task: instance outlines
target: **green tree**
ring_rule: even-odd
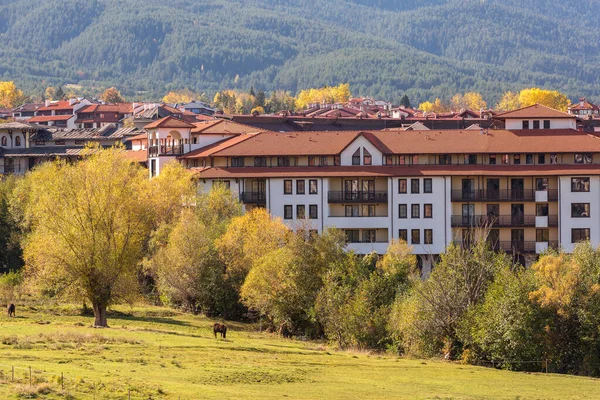
[[[17,221],[10,208],[10,202],[18,180],[13,176],[0,178],[0,250],[0,272],[6,272],[20,269],[23,265],[22,252],[19,240],[22,232]]]
[[[64,100],[66,96],[65,92],[63,90],[62,86],[58,86],[58,87],[55,91],[53,97],[52,95],[52,100],[61,101],[59,100]]]
[[[408,96],[405,94],[401,97],[400,101],[400,105],[406,108],[412,108],[411,103]]]

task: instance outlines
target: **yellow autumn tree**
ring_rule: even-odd
[[[18,106],[24,100],[24,96],[22,91],[17,88],[13,81],[0,81],[0,107],[11,108]]]
[[[437,97],[433,103],[427,101],[419,105],[419,110],[426,112],[440,113],[445,112],[449,110],[449,107],[440,99],[438,98]]]
[[[107,103],[121,103],[125,101],[123,97],[118,89],[114,87],[110,87],[112,88],[107,88],[100,96],[101,100]]]
[[[508,111],[517,109],[520,107],[519,98],[519,93],[515,93],[511,91],[507,91],[503,96],[497,105],[495,109],[502,111]]]
[[[349,84],[341,84],[337,86],[327,86],[320,88],[314,88],[303,90],[297,95],[295,101],[296,107],[298,110],[307,108],[309,104],[316,103],[324,103],[328,104],[337,103],[342,103],[346,102],[350,99],[351,95]]]
[[[525,107],[530,106],[535,104],[539,104],[556,109],[557,110],[566,112],[570,104],[570,101],[566,95],[557,91],[537,88],[529,88],[522,90],[519,94],[519,107]]]
[[[464,94],[457,94],[451,98],[451,106],[454,111],[458,111],[462,109],[468,109],[476,111],[487,108],[487,104],[483,98],[481,94],[473,92],[468,92]]]
[[[198,99],[203,96],[198,96],[197,94],[186,88],[186,89],[176,91],[172,91],[163,97],[163,103],[174,104],[188,103],[194,100]]]

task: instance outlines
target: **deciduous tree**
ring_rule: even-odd
[[[24,96],[22,91],[17,88],[13,81],[0,81],[0,107],[11,108],[18,106],[24,102]]]
[[[538,88],[523,89],[519,94],[519,103],[520,107],[527,107],[535,104],[539,104],[556,109],[557,110],[566,112],[570,104],[570,101],[566,95],[557,91],[551,90],[546,90]]]
[[[108,88],[100,95],[100,99],[106,103],[121,103],[125,101],[120,92],[116,87],[110,87],[112,88]]]

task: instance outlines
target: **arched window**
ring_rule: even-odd
[[[355,153],[353,154],[352,159],[352,165],[360,165],[360,149],[361,148],[357,149]]]
[[[15,139],[15,145],[16,147],[20,147],[21,145],[21,138],[20,136],[16,136]]]
[[[2,136],[1,143],[0,141],[1,145],[1,146],[6,147],[7,145],[7,138],[6,136]]]
[[[371,155],[366,148],[363,148],[363,165],[372,165],[372,157]]]

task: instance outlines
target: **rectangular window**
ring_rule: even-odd
[[[290,157],[277,157],[277,163],[278,167],[289,167],[290,165]]]
[[[292,180],[284,180],[284,195],[291,195],[292,193]]]
[[[399,204],[398,207],[398,216],[403,219],[407,218],[407,204]]]
[[[497,164],[496,159],[496,155],[494,154],[490,155],[489,156],[489,164],[491,165],[495,165]]]
[[[364,217],[375,217],[376,215],[376,209],[375,205],[362,205],[361,208],[361,216]]]
[[[412,158],[411,164],[413,165],[417,165],[419,164],[418,155],[413,155]]]
[[[296,194],[299,195],[304,195],[305,193],[305,180],[297,180],[296,183]]]
[[[526,164],[530,165],[534,163],[533,158],[533,154],[526,154]]]
[[[549,242],[549,230],[547,229],[536,229],[536,242],[542,243],[547,242]]]
[[[516,165],[520,165],[521,163],[521,158],[520,154],[514,154],[513,157],[513,164]]]
[[[502,154],[502,164],[507,165],[509,164],[509,156],[508,154],[504,154],[503,156]]]
[[[549,120],[544,120],[543,123],[543,128],[546,129],[550,129],[551,127],[551,121]]]
[[[360,241],[359,238],[359,230],[346,230],[345,233],[346,237],[346,241],[349,243],[357,243]]]
[[[411,179],[411,193],[413,194],[417,194],[420,192],[419,183],[419,179]]]
[[[212,182],[212,186],[214,187],[219,185],[223,185],[225,188],[229,190],[231,185],[229,180],[215,180]]]
[[[297,205],[296,219],[305,219],[306,215],[305,214],[305,205]]]
[[[545,154],[538,154],[538,164],[542,165],[545,164]]]
[[[328,164],[327,156],[322,156],[321,159],[321,164],[319,165],[323,166],[327,166]]]
[[[45,144],[45,140],[36,140],[35,142],[36,146],[44,146]]]
[[[420,244],[420,230],[418,229],[412,229],[411,232],[411,244]]]
[[[420,218],[420,205],[418,204],[412,204],[411,207],[411,218]]]
[[[334,166],[340,166],[341,164],[341,157],[339,156],[334,156]]]
[[[529,122],[528,120],[524,120],[523,122],[522,120],[522,129],[526,130],[529,129]]]
[[[391,156],[387,155],[386,157],[385,155],[385,165],[393,165],[393,156]]]
[[[423,184],[424,188],[423,192],[426,193],[432,193],[432,179],[430,178],[426,178],[423,180],[424,186]]]
[[[309,180],[309,194],[313,195],[314,194],[318,194],[318,181],[316,180]]]
[[[315,166],[316,164],[316,157],[314,156],[309,156],[308,159],[308,166]]]
[[[244,167],[244,158],[242,157],[232,157],[231,160],[231,166],[234,167]]]
[[[470,154],[466,157],[465,162],[466,160],[466,164],[472,164],[470,165],[477,164],[477,155],[475,154]]]
[[[591,164],[593,158],[592,153],[576,153],[574,156],[574,162],[577,164]]]
[[[540,121],[538,120],[534,120],[533,123],[533,129],[540,129]]]
[[[407,242],[407,229],[400,229],[399,232],[399,239],[404,241]]]
[[[65,145],[65,140],[56,140],[55,143],[55,145]]]
[[[439,155],[438,159],[439,161],[439,165],[450,165],[451,163],[451,156],[449,155]]]
[[[432,210],[432,204],[424,204],[423,208],[424,212],[423,211],[424,217],[425,218],[432,218],[433,211]]]
[[[360,209],[359,205],[346,205],[345,208],[345,216],[348,217],[359,217],[360,215]]]
[[[399,179],[398,182],[398,193],[403,194],[407,193],[407,179]]]
[[[362,242],[365,243],[372,243],[376,242],[376,230],[363,230],[363,235]]]
[[[556,154],[551,154],[550,157],[550,164],[558,164],[558,155]]]
[[[572,218],[589,218],[590,216],[590,204],[588,203],[572,203],[571,206],[571,210]]]
[[[293,217],[293,210],[292,205],[284,205],[284,219],[292,219]]]
[[[400,165],[404,165],[407,164],[406,160],[406,156],[404,155],[400,155],[399,158],[399,163]]]
[[[548,178],[536,178],[536,191],[547,191],[549,186],[548,182]]]
[[[424,229],[424,244],[429,245],[433,244],[433,230],[431,229]]]
[[[573,229],[572,230],[572,243],[576,243],[584,241],[588,241],[590,238],[590,229],[588,228],[575,228]]]
[[[589,192],[590,190],[590,178],[588,177],[578,177],[574,178],[571,178],[571,191],[574,192]]]
[[[536,216],[548,216],[548,204],[546,203],[539,203],[541,204],[536,204]]]
[[[254,166],[257,167],[266,167],[267,165],[267,158],[265,157],[254,157]]]

